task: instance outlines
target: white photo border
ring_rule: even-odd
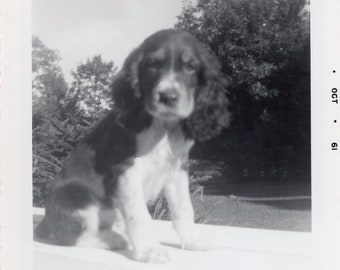
[[[1,137],[1,254],[3,269],[33,269],[32,187],[31,180],[32,175],[31,84],[31,0],[3,0],[1,4],[1,123],[0,131]],[[339,126],[340,120],[339,105],[331,103],[331,88],[340,88],[340,0],[311,0],[311,29],[312,87],[311,91],[312,145],[312,233],[284,232],[284,246],[293,253],[297,247],[305,247],[306,257],[316,269],[340,269],[340,171],[340,151],[331,151],[331,143],[337,141],[340,145]],[[278,247],[282,244],[278,239],[283,239],[282,232],[261,230],[239,228],[247,235],[252,235],[251,239],[244,237],[237,243],[238,247],[247,248],[255,252],[263,249],[262,243],[275,240]],[[298,239],[303,239],[304,243],[294,244]],[[333,120],[338,119],[338,125],[334,124]],[[264,241],[263,237],[272,237]]]

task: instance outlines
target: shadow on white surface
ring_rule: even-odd
[[[217,248],[211,251],[199,252],[188,251],[180,249],[179,241],[172,227],[171,222],[154,221],[155,232],[170,256],[170,262],[166,264],[159,264],[141,263],[131,260],[131,254],[130,250],[118,251],[112,251],[88,248],[66,247],[55,245],[52,238],[44,241],[34,239],[34,270],[72,270],[83,269],[81,270],[132,269],[224,269],[240,270],[249,269],[302,269],[311,269],[310,246],[311,236],[307,233],[297,233],[248,229],[226,227],[210,225],[197,225],[197,228],[203,236],[211,238]],[[34,227],[42,218],[44,213],[42,209],[34,209]]]

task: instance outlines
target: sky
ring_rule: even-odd
[[[96,55],[101,54],[105,61],[112,60],[119,69],[124,60],[132,49],[136,48],[146,37],[158,30],[173,27],[177,17],[181,12],[183,4],[183,0],[32,0],[32,34],[40,37],[47,47],[54,50],[58,50],[61,57],[60,65],[68,82],[72,81],[71,70],[75,70],[78,64],[86,62],[86,59]]]

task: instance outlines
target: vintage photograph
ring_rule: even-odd
[[[310,0],[201,0],[191,1],[129,0],[121,1],[99,0],[32,0],[32,168],[34,220],[34,242],[47,249],[73,246],[111,250],[127,260],[152,263],[168,263],[171,259],[167,250],[157,236],[154,223],[169,226],[179,240],[174,249],[180,253],[181,249],[202,252],[211,249],[214,243],[201,236],[201,227],[211,231],[226,228],[256,229],[274,231],[312,233],[311,158],[311,73]]]

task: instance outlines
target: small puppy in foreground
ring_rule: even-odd
[[[217,59],[212,55],[190,34],[179,30],[162,30],[150,36],[136,49],[129,55],[112,85],[114,108],[74,150],[53,182],[47,203],[45,217],[35,230],[35,236],[45,238],[52,234],[58,244],[68,246],[85,246],[109,249],[124,249],[130,246],[135,260],[146,262],[166,262],[168,257],[155,235],[151,217],[147,208],[147,203],[155,198],[163,191],[170,209],[173,226],[181,240],[183,248],[191,250],[204,250],[205,246],[195,231],[194,214],[189,191],[188,158],[190,150],[196,141],[203,141],[217,136],[229,123],[228,101]],[[126,237],[112,230],[112,226],[124,225]]]

